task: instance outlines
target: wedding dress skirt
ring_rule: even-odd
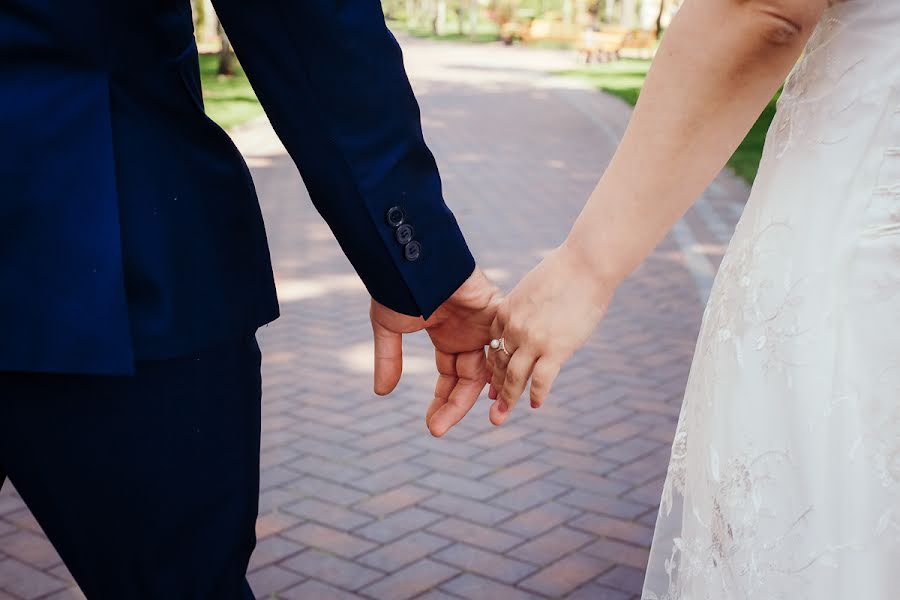
[[[830,7],[785,86],[766,144],[755,186],[717,276],[705,315],[676,433],[642,597],[646,600],[784,599],[789,600],[894,600],[900,598],[900,0],[849,0]]]

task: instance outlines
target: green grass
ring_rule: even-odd
[[[650,64],[649,60],[622,60],[563,72],[562,74],[582,78],[592,83],[597,88],[621,98],[633,106],[637,100]],[[767,131],[775,114],[776,95],[764,110],[734,154],[727,163],[737,174],[751,184],[756,176]]]
[[[263,110],[258,101],[243,70],[239,65],[235,64],[235,75],[228,77],[220,77],[216,74],[218,63],[217,55],[200,55],[200,62],[201,78],[205,108],[207,115],[225,129],[231,128],[263,114]]]
[[[465,33],[459,33],[459,28],[456,20],[448,17],[445,33],[438,35],[434,33],[431,27],[423,25],[417,25],[409,26],[404,20],[387,20],[388,27],[397,32],[402,32],[417,38],[461,42],[486,43],[499,41],[499,29],[495,23],[480,21],[477,26],[474,37],[468,34],[468,23],[464,24]]]
[[[497,32],[485,31],[477,31],[474,38],[467,33],[450,32],[438,35],[428,28],[413,28],[404,31],[415,37],[426,39],[432,39],[444,41],[483,43],[495,42],[499,40],[499,35]]]

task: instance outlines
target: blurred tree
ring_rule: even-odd
[[[219,38],[220,48],[218,54],[218,65],[217,74],[220,76],[234,76],[235,55],[227,36],[221,24],[217,23],[217,29]]]
[[[498,27],[502,28],[504,24],[514,20],[516,14],[517,4],[516,0],[492,0],[491,5],[491,12],[493,20],[497,23]]]
[[[662,22],[665,11],[666,5],[666,0],[659,0],[660,6],[656,22],[656,34],[657,40],[660,38],[662,30]]]

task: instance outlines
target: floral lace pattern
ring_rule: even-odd
[[[900,4],[893,0],[851,0],[830,7],[785,86],[768,139],[754,189],[717,276],[706,310],[675,436],[642,598],[648,600],[782,599],[786,600],[893,599],[900,593],[900,367],[900,157]]]

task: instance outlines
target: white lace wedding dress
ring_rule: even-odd
[[[717,277],[706,312],[674,442],[643,594],[643,600],[893,600],[900,599],[900,0],[848,0],[830,7],[785,86],[767,141],[755,186]]]

